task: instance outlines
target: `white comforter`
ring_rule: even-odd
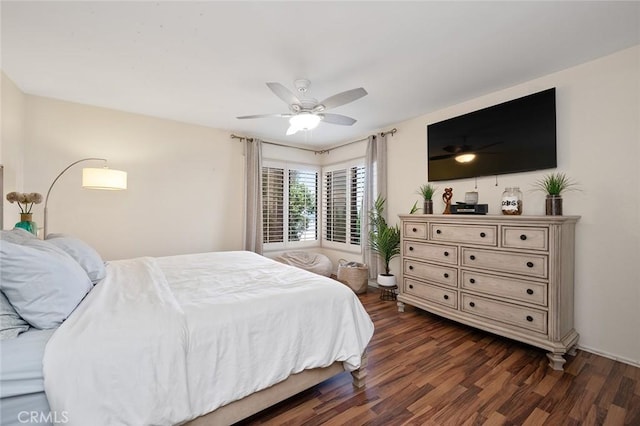
[[[336,361],[343,361],[347,370],[359,368],[362,353],[373,334],[373,324],[358,299],[349,288],[330,279],[247,252],[220,252],[158,258],[143,258],[110,262],[107,277],[93,289],[72,315],[54,334],[47,345],[43,362],[46,393],[53,413],[66,413],[70,425],[166,425],[184,422],[281,381],[290,375],[309,368],[327,366]]]

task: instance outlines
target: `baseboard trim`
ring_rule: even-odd
[[[579,344],[578,349],[600,356],[627,364],[636,367],[640,368],[640,361],[633,360],[622,357],[600,350]]]

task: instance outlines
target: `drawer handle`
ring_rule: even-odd
[[[448,273],[444,273],[444,278],[448,278],[449,276],[449,274]]]
[[[481,231],[480,236],[481,238],[485,238],[486,237],[486,233],[482,232]]]
[[[471,307],[475,307],[475,303],[474,302],[470,302],[469,305]]]
[[[476,259],[475,255],[470,255],[470,260],[475,260]]]
[[[468,281],[472,284],[474,284],[476,282],[474,278],[472,278]]]
[[[413,251],[414,249],[411,245],[409,248],[409,251]]]
[[[449,252],[445,251],[444,254],[445,257],[449,256]]]
[[[417,228],[413,227],[415,228],[412,228],[412,232],[415,232],[413,233],[417,232]]]
[[[409,270],[413,270],[414,269],[412,265],[409,265]]]
[[[525,234],[521,234],[520,237],[521,240],[524,241],[528,238],[527,237]]]
[[[526,291],[528,295],[533,295],[534,293],[535,292],[531,289],[527,289]]]
[[[526,265],[528,265],[526,266],[530,268],[534,267],[534,263],[529,261]]]
[[[449,299],[449,296],[448,295],[444,295],[444,299],[447,300]]]
[[[411,283],[409,286],[410,289],[413,289],[413,285]]]
[[[436,232],[437,234],[441,234],[443,232],[441,230],[437,229]]]
[[[533,317],[529,316],[526,316],[526,320],[529,322],[533,322]]]

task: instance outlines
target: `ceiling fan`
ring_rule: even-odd
[[[272,82],[266,83],[273,93],[289,105],[290,113],[274,114],[265,114],[242,116],[236,118],[241,119],[248,119],[274,117],[285,118],[289,118],[290,125],[286,133],[288,135],[292,135],[301,130],[310,130],[318,126],[321,121],[332,124],[351,126],[358,120],[344,115],[329,113],[324,112],[354,101],[367,95],[367,91],[363,88],[358,88],[342,92],[325,99],[320,102],[313,98],[306,96],[310,85],[310,81],[305,79],[297,79],[294,83],[297,92],[300,93],[300,97],[279,83]]]

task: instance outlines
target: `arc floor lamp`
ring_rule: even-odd
[[[83,168],[82,184],[83,188],[91,189],[110,190],[123,190],[127,189],[127,173],[119,170],[109,169],[106,165],[101,168]],[[78,163],[89,161],[99,161],[108,162],[103,158],[83,158],[72,163],[62,170],[53,181],[46,194],[44,210],[44,226],[43,230],[44,234],[43,238],[46,238],[48,227],[48,200],[51,192],[54,186],[59,179],[65,172]]]

